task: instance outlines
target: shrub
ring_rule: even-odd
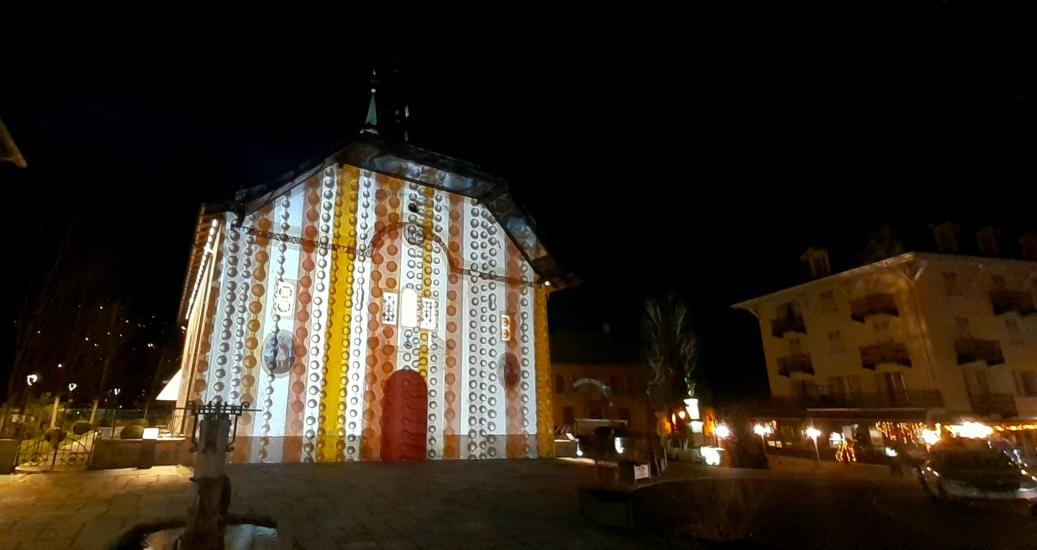
[[[138,423],[134,423],[124,426],[120,433],[120,439],[142,439],[144,427]]]
[[[49,428],[45,433],[45,439],[53,445],[57,444],[64,440],[66,436],[66,432],[60,428]]]
[[[72,433],[76,435],[82,435],[92,430],[90,422],[83,420],[79,420],[74,423],[72,427]]]

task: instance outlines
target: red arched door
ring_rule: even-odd
[[[392,374],[386,383],[384,390],[381,425],[381,460],[386,461],[420,461],[426,459],[427,415],[427,389],[425,381],[415,370],[403,369]]]

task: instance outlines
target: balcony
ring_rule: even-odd
[[[834,394],[824,391],[825,387],[818,387],[819,395],[801,396],[777,396],[772,398],[772,402],[776,407],[785,409],[794,408],[842,408],[865,409],[900,408],[935,408],[943,406],[942,396],[939,391],[919,390],[902,391],[890,393],[840,393]]]
[[[883,364],[896,364],[908,367],[912,367],[912,362],[905,343],[895,342],[885,342],[859,348],[863,368],[871,370],[875,370],[878,365]]]
[[[814,370],[811,359],[809,354],[794,354],[792,355],[778,358],[778,371],[781,376],[789,377],[793,373],[801,373],[814,375]]]
[[[999,315],[1014,311],[1021,316],[1026,316],[1037,313],[1031,294],[1025,291],[994,290],[990,292],[990,297],[994,314]]]
[[[797,313],[786,313],[780,315],[772,320],[772,336],[779,338],[790,332],[806,334],[806,330],[804,321],[802,315]]]
[[[969,396],[972,408],[975,414],[986,416],[1015,417],[1018,416],[1018,412],[1014,396],[1007,394],[981,394]]]
[[[1003,364],[1005,361],[1002,351],[1000,342],[996,340],[985,340],[973,338],[961,338],[955,341],[955,348],[957,356],[957,361],[959,365],[963,365],[980,361],[985,361],[988,366]]]
[[[885,293],[877,293],[850,301],[851,317],[852,320],[863,323],[869,317],[876,315],[882,315],[899,316],[899,311],[893,295]]]

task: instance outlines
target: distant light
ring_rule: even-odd
[[[832,432],[829,437],[829,441],[832,446],[840,445],[844,440],[843,434],[836,432]]]
[[[39,380],[39,375],[34,373],[35,374],[31,374],[27,375],[26,379],[27,381],[27,385],[31,387],[33,385]]]
[[[691,429],[693,433],[703,433],[704,423],[699,420],[693,420],[689,422]]]
[[[624,452],[624,447],[621,438],[617,437],[615,438],[614,439],[614,447],[617,454],[623,454]]]
[[[158,439],[159,432],[159,428],[144,428],[143,433],[142,439],[149,440],[154,440]]]
[[[63,364],[62,363],[58,363],[57,366],[58,369],[63,368]]]
[[[821,431],[814,427],[811,426],[807,428],[805,432],[808,437],[816,441],[817,438],[821,435]]]
[[[576,450],[576,454],[579,458],[583,456],[583,454],[579,441],[577,441]]]
[[[121,388],[114,388],[113,391],[114,395],[118,396],[120,394],[121,390]]]
[[[553,284],[549,281],[545,281],[544,285],[546,286],[544,287],[551,287],[552,285]]]
[[[937,431],[928,429],[923,429],[921,436],[923,440],[927,445],[931,446],[935,444],[940,440],[940,436]]]
[[[757,424],[754,427],[754,433],[757,435],[762,437],[771,434],[773,430],[769,425]]]
[[[888,457],[894,457],[898,456],[898,454],[896,450],[892,448],[888,447],[885,447],[884,452],[884,454]]]
[[[155,346],[154,344],[149,342],[148,344],[147,342],[147,347],[150,348],[154,348]]]
[[[78,387],[76,383],[73,382],[68,384],[68,388],[71,393],[73,391]]]
[[[678,412],[678,417],[682,419],[685,419],[686,417],[687,416],[685,411],[683,410],[682,410]]]
[[[85,342],[86,341],[89,341],[90,340],[88,336],[84,337]]]
[[[725,439],[731,437],[731,432],[729,428],[724,424],[720,424],[715,428],[715,433],[718,439]]]

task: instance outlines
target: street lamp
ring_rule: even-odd
[[[818,462],[820,462],[820,458],[818,445],[817,438],[821,435],[821,431],[813,426],[809,426],[805,432],[808,437],[812,439],[815,448],[815,452]]]

